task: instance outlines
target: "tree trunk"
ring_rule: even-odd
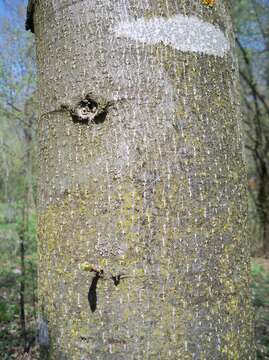
[[[248,283],[249,263],[249,243],[246,227],[246,182],[242,156],[237,66],[234,57],[234,44],[230,17],[223,1],[174,0],[170,1],[111,0],[71,1],[42,0],[29,2],[27,25],[36,35],[39,83],[40,113],[38,132],[39,141],[39,291],[40,325],[39,340],[49,359],[116,359],[254,359],[251,300]]]
[[[19,232],[20,246],[20,265],[21,273],[20,282],[19,299],[20,309],[20,313],[21,339],[22,337],[24,351],[26,351],[27,343],[26,319],[25,314],[25,275],[26,277],[25,268],[25,240],[28,222],[27,210],[25,204],[23,204],[24,208],[22,210],[22,222],[21,227]]]

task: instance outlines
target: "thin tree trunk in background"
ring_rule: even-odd
[[[224,2],[217,0],[212,8],[197,0],[165,1],[115,0],[70,1],[30,1],[27,25],[36,35],[39,83],[40,113],[38,130],[39,142],[39,173],[38,196],[39,228],[39,307],[40,311],[39,340],[49,359],[95,359],[99,360],[158,359],[254,359],[251,297],[249,290],[249,241],[246,229],[247,204],[241,138],[237,66],[234,57],[234,42],[230,19]]]
[[[9,178],[9,167],[7,162],[6,153],[6,146],[2,137],[2,135],[0,139],[0,143],[3,159],[3,165],[5,173],[3,184],[4,192],[3,190],[4,195],[3,198],[4,202],[8,203],[10,200],[8,194],[9,194],[8,190]]]
[[[261,177],[259,193],[259,195],[265,194],[262,200],[263,201],[261,211],[263,212],[262,223],[263,237],[262,256],[266,258],[269,258],[269,203],[268,199],[269,189],[269,180],[267,170],[265,178]],[[264,187],[263,189],[261,188]]]
[[[31,261],[30,264],[30,269],[32,285],[32,290],[31,288],[32,294],[32,301],[33,313],[35,320],[37,316],[36,301],[36,292],[35,294],[36,288],[36,278],[34,276],[35,272],[35,268],[34,270],[33,265]]]
[[[26,279],[25,256],[25,246],[27,239],[28,235],[29,221],[29,212],[34,203],[33,199],[32,186],[32,167],[31,144],[32,141],[31,130],[32,123],[29,119],[28,125],[23,129],[25,142],[25,150],[23,159],[24,163],[23,169],[25,181],[23,201],[22,207],[21,222],[21,226],[19,230],[20,246],[20,265],[21,269],[20,288],[20,312],[21,334],[23,339],[25,352],[29,350],[29,344],[27,344],[26,318],[25,313],[25,291]],[[25,117],[27,116],[26,110],[24,111]],[[35,303],[34,305],[34,312],[35,310]],[[33,297],[33,303],[35,300]]]
[[[19,231],[20,247],[20,270],[21,268],[20,285],[19,297],[20,305],[20,315],[21,335],[23,342],[24,350],[26,350],[27,344],[26,322],[25,315],[25,260],[25,238],[26,234],[27,214],[26,206],[27,205],[23,204],[22,217],[22,222],[21,227]]]
[[[268,196],[269,190],[268,173],[266,163],[261,156],[259,159],[257,156],[257,160],[259,168],[258,175],[259,173],[259,183],[257,199],[257,204],[260,216],[261,230],[262,231],[261,238],[262,238],[261,253],[260,255],[264,257],[268,257],[269,253],[269,217]],[[258,254],[259,256],[259,251]]]
[[[31,168],[32,164],[31,159],[31,137],[29,128],[25,128],[24,131],[25,143],[26,147],[24,157],[24,170],[25,184],[22,208],[22,220],[20,231],[20,265],[21,269],[20,288],[20,312],[21,332],[24,343],[24,352],[28,351],[25,310],[25,291],[26,279],[25,256],[25,245],[27,241],[28,236],[29,220],[29,214],[30,204],[33,204],[32,199],[32,194],[30,188],[32,187],[31,174]]]

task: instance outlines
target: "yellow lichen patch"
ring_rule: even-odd
[[[141,209],[142,205],[142,199],[140,194],[135,190],[133,190],[122,195],[122,199],[123,205],[122,204],[123,209],[127,210],[129,209],[133,209],[137,211],[138,211]]]
[[[104,258],[103,258],[99,260],[99,264],[102,269],[103,269],[108,266],[108,259]]]
[[[239,313],[240,309],[239,305],[238,298],[237,298],[234,296],[232,296],[228,302],[226,306],[226,307],[230,314],[232,314],[237,315]]]
[[[117,225],[119,230],[122,231],[130,237],[130,240],[134,241],[138,236],[138,234],[136,234],[132,231],[132,227],[136,224],[140,217],[142,213],[143,206],[142,195],[137,192],[139,191],[133,190],[134,191],[129,191],[125,193],[120,196],[121,204],[121,217]]]
[[[58,236],[59,238],[57,223],[57,219],[55,215],[55,211],[53,207],[50,207],[46,213],[42,216],[40,216],[39,221],[39,234],[40,244],[45,247],[46,247],[46,252],[50,253],[56,250],[58,242],[57,241]],[[46,237],[46,242],[41,240]]]
[[[86,262],[85,262],[81,264],[80,265],[80,269],[84,271],[90,271],[88,272],[94,271],[98,272],[102,270],[101,269],[99,266]]]
[[[239,347],[238,340],[235,333],[231,331],[229,332],[228,332],[224,338],[224,340],[226,343],[226,344],[222,349],[222,353],[226,354],[226,356],[227,360],[239,360],[239,354],[238,349]]]
[[[202,4],[208,6],[213,7],[214,6],[216,1],[214,0],[202,0]]]

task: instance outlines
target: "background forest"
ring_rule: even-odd
[[[36,134],[37,111],[35,54],[34,49],[34,36],[24,30],[26,2],[22,0],[0,0],[0,216],[0,359],[38,359],[38,350],[35,339],[37,311],[36,291],[37,267],[36,218],[36,161],[37,157]],[[249,210],[249,221],[252,246],[252,267],[251,272],[256,334],[257,352],[258,359],[269,359],[269,86],[269,0],[238,0],[231,2],[240,70],[243,120],[245,135],[245,154],[248,172]]]

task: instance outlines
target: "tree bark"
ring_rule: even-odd
[[[38,131],[40,165],[38,191],[39,225],[39,275],[40,341],[49,359],[254,359],[251,297],[249,290],[249,241],[247,231],[246,181],[242,153],[237,65],[234,56],[234,39],[226,2],[189,0],[174,1],[106,0],[78,1],[30,0],[27,26],[35,32],[37,49],[40,107]]]

